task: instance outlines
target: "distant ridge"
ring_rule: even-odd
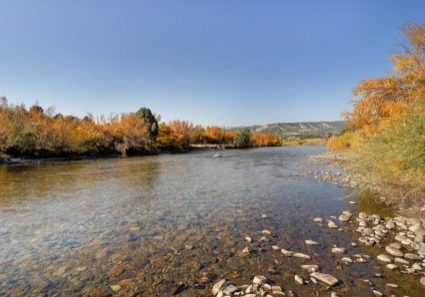
[[[319,122],[301,122],[279,123],[274,123],[262,125],[257,125],[251,126],[234,128],[238,130],[244,128],[248,128],[255,132],[260,132],[270,134],[276,134],[281,136],[285,138],[304,138],[319,137],[323,137],[340,133],[344,125],[343,121],[323,121]]]

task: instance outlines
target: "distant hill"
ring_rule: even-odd
[[[281,136],[285,138],[292,138],[299,137],[303,138],[318,137],[322,137],[327,136],[330,134],[338,134],[343,128],[344,123],[341,121],[325,121],[321,122],[304,122],[282,123],[275,123],[262,125],[258,125],[245,127],[239,127],[235,129],[250,128],[252,131],[265,133],[270,134],[276,134]]]

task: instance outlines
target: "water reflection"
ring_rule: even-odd
[[[255,254],[248,258],[240,258],[237,253],[245,247],[244,237],[248,234],[258,241],[262,229],[270,229],[272,242],[288,249],[307,251],[302,239],[310,238],[323,243],[322,251],[334,244],[349,245],[351,237],[343,232],[330,232],[311,223],[312,216],[332,216],[347,206],[342,199],[346,190],[313,181],[304,174],[313,166],[306,161],[306,155],[323,151],[322,147],[300,147],[225,151],[223,158],[211,158],[211,152],[200,152],[184,155],[165,155],[153,157],[80,161],[0,168],[0,295],[21,296],[28,295],[101,296],[114,293],[109,286],[120,283],[123,287],[118,293],[124,296],[168,296],[175,290],[182,290],[181,296],[209,296],[212,284],[217,277],[227,277],[241,283],[248,281],[255,274],[270,275],[271,268],[279,272],[271,276],[288,288],[294,285],[290,274],[299,269],[299,263],[291,262],[276,264],[281,260],[270,249],[270,244],[256,243],[253,247]],[[363,289],[352,278],[367,274],[373,275],[373,267],[364,264],[362,268],[348,273],[336,269],[336,260],[326,252],[310,251],[314,256],[314,261],[322,263],[356,293]],[[311,288],[295,288],[308,295]],[[266,221],[260,217],[263,212],[270,216]]]

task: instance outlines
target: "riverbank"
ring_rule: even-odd
[[[381,183],[376,182],[368,176],[363,175],[356,172],[351,165],[355,157],[347,150],[342,152],[334,152],[330,151],[317,155],[310,156],[309,159],[317,164],[320,163],[330,166],[336,166],[343,169],[336,172],[325,170],[312,173],[315,179],[321,181],[330,181],[349,188],[357,189],[362,192],[367,191],[373,193],[376,198],[386,204],[391,206],[395,209],[397,214],[408,217],[425,219],[425,206],[405,202],[403,196],[407,190],[405,187],[399,189],[386,187]]]

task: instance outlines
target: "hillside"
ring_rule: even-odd
[[[304,138],[313,137],[322,137],[327,136],[330,134],[338,134],[342,130],[343,126],[343,121],[324,121],[322,122],[305,122],[283,123],[275,123],[262,125],[248,126],[252,131],[264,133],[269,134],[276,134],[281,136],[285,138],[298,137]]]

